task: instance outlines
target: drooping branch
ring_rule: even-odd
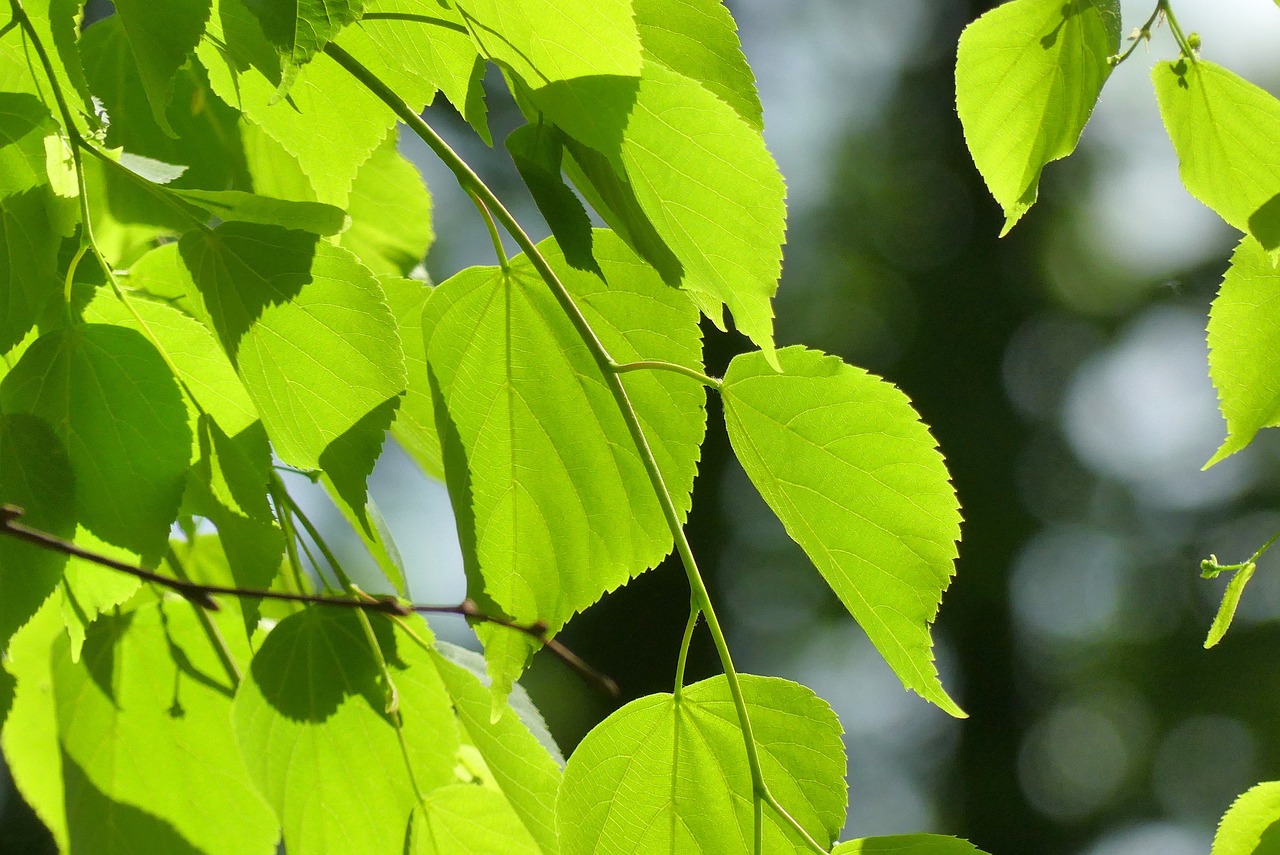
[[[414,614],[449,614],[461,616],[473,622],[499,625],[533,638],[574,671],[585,681],[610,697],[617,697],[620,693],[616,682],[593,668],[561,643],[547,636],[548,626],[542,622],[526,624],[483,612],[475,601],[468,598],[457,604],[439,605],[407,602],[393,596],[364,594],[348,597],[266,590],[207,584],[165,575],[85,549],[70,541],[19,522],[24,513],[22,508],[9,504],[0,504],[0,533],[43,549],[82,559],[173,591],[203,610],[217,611],[221,608],[214,595],[248,599],[254,598],[351,609],[405,618]]]

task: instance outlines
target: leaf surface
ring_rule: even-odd
[[[1178,155],[1180,176],[1188,191],[1231,225],[1254,236],[1272,254],[1280,249],[1280,206],[1275,202],[1280,193],[1280,164],[1274,156],[1274,141],[1280,133],[1280,100],[1228,70],[1205,60],[1157,63],[1152,72],[1164,123]]]
[[[956,73],[956,103],[969,150],[990,191],[1005,212],[1006,220],[1002,234],[1007,233],[1035,202],[1043,166],[1073,152],[1111,69],[1108,59],[1119,51],[1121,33],[1120,0],[1012,0],[993,9],[964,29],[959,42]]]
[[[390,135],[362,166],[354,181],[348,208],[352,226],[339,237],[339,244],[351,251],[375,274],[406,276],[422,261],[433,240],[431,197],[417,169],[397,151],[395,135]]]
[[[1211,855],[1274,855],[1280,851],[1280,782],[1267,782],[1258,784],[1236,799],[1222,819],[1213,842]]]
[[[173,93],[174,79],[179,69],[193,52],[202,34],[211,9],[210,0],[167,0],[161,4],[150,0],[121,0],[114,5],[134,57],[157,124],[172,137],[174,132],[165,113]]]
[[[470,594],[487,612],[491,606],[522,622],[544,621],[552,633],[601,595],[656,564],[672,547],[671,535],[631,437],[597,363],[528,260],[520,256],[506,274],[495,268],[471,268],[439,286],[426,305],[423,324],[433,391],[446,410],[437,409],[449,486],[459,525]],[[694,308],[682,294],[669,288],[608,232],[596,233],[596,256],[609,282],[570,267],[551,241],[540,246],[615,360],[658,359],[693,366],[700,364],[701,343]],[[634,372],[624,381],[682,516],[686,512],[704,426],[704,395],[696,382],[664,372]],[[522,669],[534,646],[529,638],[505,629],[483,625],[480,630],[500,698]]]
[[[831,855],[856,855],[860,853],[883,853],[883,855],[985,855],[981,851],[967,841],[953,837],[929,834],[909,834],[867,838],[842,843],[833,849]]]
[[[953,573],[960,519],[957,499],[937,445],[903,393],[889,383],[828,355],[792,346],[778,353],[785,374],[775,373],[758,352],[735,356],[724,379],[725,418],[734,451],[751,480],[906,686],[953,715],[964,716],[940,684],[934,664],[929,629]]]
[[[1280,305],[1277,299],[1280,273],[1271,262],[1266,251],[1254,240],[1246,237],[1236,249],[1218,295],[1212,304],[1208,326],[1209,373],[1217,392],[1228,435],[1207,465],[1211,465],[1247,446],[1261,429],[1280,424]]]
[[[651,695],[625,705],[590,732],[570,757],[557,802],[557,821],[564,853],[629,852],[666,853],[701,852],[746,853],[752,851],[754,821],[751,779],[735,709],[725,677],[718,677],[686,687],[679,703],[669,694]],[[827,704],[803,686],[780,679],[743,675],[741,679],[767,785],[785,808],[820,843],[830,843],[844,823],[846,795],[844,752],[840,724]],[[775,812],[765,806],[764,852],[807,851]]]
[[[451,855],[456,852],[471,855],[506,855],[510,853],[537,853],[542,851],[500,794],[484,787],[464,784],[454,784],[432,791],[414,812],[407,855]]]
[[[444,482],[444,469],[435,418],[435,410],[428,371],[422,325],[423,310],[434,288],[420,281],[393,277],[381,277],[381,281],[402,338],[407,374],[407,388],[390,429],[393,437],[427,475]]]
[[[0,412],[32,414],[46,421],[66,446],[74,477],[78,521],[103,539],[146,556],[158,557],[166,545],[170,523],[175,519],[191,454],[192,441],[186,411],[176,379],[156,349],[136,331],[110,325],[82,324],[51,332],[36,340],[0,384]]]
[[[399,694],[399,731],[386,710],[387,692],[358,616],[352,610],[310,607],[279,622],[255,656],[232,706],[234,727],[250,776],[282,822],[285,847],[302,852],[400,852],[411,812],[416,804],[415,785],[424,792],[452,781],[459,742],[448,697],[427,653],[413,644],[396,645],[389,622],[380,615],[369,615]]]
[[[358,20],[365,4],[362,0],[245,0],[245,5],[258,18],[263,32],[281,55],[284,74],[282,91],[288,87],[298,67],[305,65],[333,39],[342,28]]]

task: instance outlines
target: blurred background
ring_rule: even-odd
[[[1263,559],[1225,642],[1208,652],[1201,646],[1223,584],[1199,579],[1200,558],[1242,561],[1280,528],[1280,442],[1270,435],[1206,473],[1199,470],[1225,435],[1207,373],[1204,331],[1208,309],[1237,236],[1182,190],[1173,153],[1160,124],[1147,67],[1177,53],[1165,29],[1112,75],[1076,156],[1047,168],[1038,205],[1005,239],[996,239],[1004,221],[968,157],[953,106],[955,46],[962,27],[996,3],[958,0],[732,0],[745,48],[760,83],[769,141],[789,184],[789,239],[777,310],[779,344],[805,343],[885,376],[909,393],[946,453],[966,516],[960,561],[935,629],[943,681],[971,717],[958,722],[905,691],[760,499],[730,454],[715,398],[689,530],[742,670],[802,680],[833,705],[846,729],[851,797],[846,837],[929,830],[960,835],[996,855],[1204,855],[1216,822],[1235,796],[1257,781],[1280,778],[1280,682],[1271,676],[1280,638],[1280,560]],[[578,617],[561,638],[621,684],[625,700],[670,688],[689,595],[682,570],[669,562]],[[413,574],[413,594],[421,601],[456,602],[463,594],[461,564],[446,494],[389,444],[372,486]],[[1203,54],[1273,92],[1280,92],[1280,9],[1267,0],[1176,0],[1180,23],[1203,36]],[[401,149],[420,165],[435,197],[437,240],[426,266],[437,282],[467,265],[493,263],[487,234],[448,176],[412,138]],[[566,753],[615,706],[553,660],[539,660],[525,681]],[[429,116],[530,226],[539,220],[500,147],[486,150],[444,106]],[[41,852],[30,814],[0,777],[0,852]],[[746,340],[707,328],[707,368],[719,374]],[[490,107],[496,139],[520,122],[494,77]],[[690,680],[719,672],[709,640],[700,631],[690,660]],[[1123,0],[1125,32],[1147,20],[1155,0]],[[473,645],[464,624],[440,622],[442,636]],[[337,528],[341,520],[317,499],[312,512]]]

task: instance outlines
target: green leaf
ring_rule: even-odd
[[[158,4],[148,0],[118,0],[114,5],[133,55],[156,122],[169,136],[176,136],[165,114],[174,91],[174,78],[193,52],[202,34],[211,9],[210,0],[171,0]]]
[[[241,0],[216,0],[208,37],[196,51],[217,94],[281,144],[295,158],[315,189],[317,201],[345,208],[353,180],[361,164],[371,155],[394,125],[394,113],[326,55],[318,55],[296,76],[285,100],[277,99],[277,87],[281,80],[280,59]]]
[[[43,309],[51,299],[56,299],[62,287],[58,264],[58,255],[62,240],[54,215],[55,200],[47,186],[42,186],[0,199],[0,353],[8,352],[33,329]]]
[[[1256,570],[1256,564],[1250,562],[1236,568],[1224,591],[1223,596],[1204,643],[1206,649],[1214,647],[1224,636],[1233,619],[1245,587]]]
[[[93,106],[77,49],[77,39],[82,21],[84,0],[24,0],[23,8],[47,54],[53,67],[54,74],[73,114],[78,112],[85,116],[93,116]],[[46,79],[27,34],[24,30],[21,35],[22,53],[26,61],[37,64],[35,93],[46,94]]]
[[[46,170],[45,138],[59,135],[59,128],[44,103],[32,94],[0,91],[0,198],[24,192],[50,182]]]
[[[16,505],[25,511],[19,523],[65,538],[73,537],[75,530],[74,482],[66,452],[61,442],[45,422],[30,416],[0,414],[0,503]],[[66,555],[3,536],[0,543],[0,651],[4,651],[14,633],[34,615],[57,587],[68,559]]]
[[[245,0],[245,5],[258,19],[266,38],[275,46],[282,59],[284,78],[281,84],[281,92],[286,91],[300,67],[310,62],[341,29],[359,19],[364,7],[364,0]]]
[[[222,221],[233,221],[276,226],[328,236],[338,234],[348,227],[350,220],[340,208],[313,202],[285,200],[233,190],[215,191],[175,189],[170,192]]]
[[[1179,159],[1179,173],[1187,190],[1231,225],[1256,237],[1270,253],[1280,250],[1280,211],[1272,201],[1280,191],[1280,165],[1274,157],[1274,141],[1280,133],[1280,100],[1224,68],[1202,59],[1192,63],[1183,61],[1158,63],[1152,71],[1163,120]]]
[[[317,239],[314,234],[260,225],[225,223],[210,232],[190,232],[180,242],[180,252],[198,290],[203,309],[254,402],[278,455],[287,463],[305,469],[322,468],[322,454],[350,431],[369,431],[365,418],[393,400],[405,389],[404,361],[394,322],[376,279],[345,250]],[[375,428],[379,438],[389,419]]]
[[[380,280],[402,339],[407,371],[407,388],[390,429],[393,437],[426,474],[443,482],[444,473],[426,358],[422,324],[423,309],[433,290],[429,284],[414,280],[383,276]]]
[[[279,832],[270,811],[252,787],[231,730],[232,678],[213,650],[190,604],[179,601],[156,603],[96,622],[90,630],[79,665],[70,661],[65,640],[54,652],[53,675],[66,790],[67,821],[73,850],[105,852],[200,851],[210,853],[271,853]],[[247,663],[249,653],[247,644],[224,632],[232,655]]]
[[[651,695],[629,703],[591,731],[570,757],[556,804],[564,855],[603,852],[679,853],[688,852],[752,852],[754,818],[752,785],[737,716],[726,678],[718,677],[686,687],[679,701],[668,694]],[[828,705],[803,686],[780,679],[743,675],[740,679],[755,736],[765,782],[786,810],[822,845],[833,840],[845,821],[845,763],[840,724]],[[808,851],[775,811],[764,807],[764,852]]]
[[[682,285],[713,305],[724,303],[733,314],[735,326],[768,354],[773,350],[773,314],[770,301],[777,289],[785,227],[785,185],[759,133],[732,109],[699,84],[654,62],[646,62],[637,98],[624,135],[620,158],[638,201],[658,234],[683,265]],[[722,325],[717,311],[710,319]]]
[[[169,527],[176,516],[191,453],[191,435],[178,383],[157,350],[136,331],[114,326],[86,324],[51,332],[36,340],[0,384],[0,412],[32,414],[47,421],[66,446],[75,480],[77,519],[102,539],[156,559],[167,544]]]
[[[645,56],[684,76],[696,81],[732,107],[738,115],[757,131],[763,130],[763,116],[754,76],[743,54],[735,23],[728,9],[718,0],[633,0],[638,29]]]
[[[88,628],[100,615],[108,613],[132,599],[141,587],[141,580],[134,576],[118,572],[83,558],[71,557],[64,572],[58,606],[70,640],[70,650],[72,661],[78,661]],[[135,552],[108,543],[82,527],[78,527],[73,540],[81,549],[134,566],[141,564],[141,557]]]
[[[792,346],[777,353],[785,374],[776,374],[758,352],[736,356],[725,376],[723,391],[726,423],[734,450],[748,476],[906,686],[953,715],[964,715],[941,686],[934,666],[929,628],[953,573],[960,519],[957,499],[935,441],[901,391],[873,375],[818,352]]]
[[[382,615],[370,615],[399,694],[398,717],[387,713],[387,691],[357,614],[347,609],[311,607],[280,622],[261,646],[233,704],[233,720],[242,755],[256,784],[276,812],[283,827],[285,848],[301,852],[401,852],[410,815],[417,802],[414,783],[422,792],[452,782],[459,743],[449,699],[428,654],[415,643],[397,644],[389,621]]]
[[[1224,816],[1220,824],[1212,846],[1211,855],[1275,855],[1280,852],[1280,782],[1265,782],[1255,786],[1238,798]]]
[[[1280,309],[1272,299],[1276,288],[1280,286],[1280,273],[1271,262],[1266,251],[1252,239],[1245,238],[1236,249],[1218,295],[1212,304],[1208,326],[1209,374],[1218,393],[1221,410],[1227,424],[1227,438],[1206,465],[1212,465],[1247,446],[1262,428],[1280,424],[1280,384],[1276,380],[1280,365]]]
[[[519,256],[506,274],[495,268],[471,268],[439,286],[426,305],[423,326],[449,485],[463,546],[469,592],[485,611],[500,611],[522,622],[544,621],[554,635],[573,614],[656,563],[671,549],[672,537],[632,439],[597,363],[528,260]],[[657,359],[692,366],[700,365],[700,335],[693,306],[680,292],[669,289],[611,233],[596,233],[596,256],[609,284],[593,274],[571,269],[550,240],[539,246],[615,360]],[[704,392],[696,382],[665,372],[633,372],[624,381],[681,515],[686,514],[704,425]],[[534,650],[533,640],[504,628],[481,626],[480,631],[500,699]]]
[[[1048,163],[1068,156],[1075,148],[1112,67],[1108,59],[1119,51],[1121,33],[1120,0],[1012,0],[990,11],[964,29],[959,42],[956,73],[956,103],[969,150],[990,191],[1007,215],[1002,235],[1008,232],[1036,200],[1041,172]]]
[[[910,834],[867,838],[842,843],[832,850],[831,855],[857,855],[857,853],[883,853],[883,855],[985,855],[981,851],[967,841],[953,837],[929,834]]]
[[[497,792],[476,785],[456,784],[436,789],[427,795],[422,805],[414,810],[410,831],[410,841],[405,851],[409,855],[453,855],[460,852],[469,855],[507,855],[511,853],[537,853],[541,851],[504,798]]]
[[[339,244],[352,252],[376,275],[407,275],[423,260],[433,240],[431,197],[417,169],[397,151],[395,134],[389,136],[364,164],[355,178],[348,207],[352,225],[339,237]]]
[[[505,139],[505,144],[520,175],[570,265],[577,269],[600,273],[592,254],[592,225],[583,204],[564,181],[562,175],[563,143],[556,127],[546,124],[529,124],[516,129]]]

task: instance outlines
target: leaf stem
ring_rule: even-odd
[[[691,602],[689,616],[682,640],[678,658],[673,693],[674,701],[679,704],[685,683],[685,670],[692,639],[698,620],[701,615],[701,609],[696,602]]]
[[[1186,59],[1194,65],[1198,62],[1197,50],[1198,40],[1194,43],[1182,30],[1173,11],[1170,0],[1159,0],[1158,7],[1163,13],[1170,27],[1170,31]]]
[[[238,687],[243,678],[243,674],[220,630],[209,614],[208,610],[191,603],[196,616],[234,686]],[[191,579],[175,549],[170,545],[166,558],[176,575],[184,581],[190,582]]]
[[[351,591],[355,588],[351,580],[315,525],[309,519],[301,508],[288,492],[276,472],[271,472],[271,478],[279,492],[279,496],[301,523],[333,571],[344,589]]]
[[[712,377],[704,373],[680,364],[655,360],[642,360],[628,363],[611,363],[609,367],[614,373],[621,374],[636,371],[652,370],[669,372],[679,374],[695,380],[703,385],[719,391],[723,388],[723,381],[719,378]]]
[[[509,272],[510,268],[509,260],[498,229],[491,213],[486,205],[474,191],[468,188],[464,188],[481,215],[487,227],[495,252],[500,270],[505,274]]]
[[[759,803],[768,793],[744,694],[727,642],[683,528],[683,523],[634,408],[619,375],[611,368],[616,364],[564,285],[528,235],[501,201],[470,167],[399,95],[338,45],[330,42],[324,51],[378,97],[427,144],[453,174],[463,189],[478,196],[500,224],[512,237],[549,288],[595,359],[623,416],[666,519],[691,587],[693,600],[704,614],[723,667],[740,725],[752,781],[753,796],[757,804],[757,840],[762,831]]]

